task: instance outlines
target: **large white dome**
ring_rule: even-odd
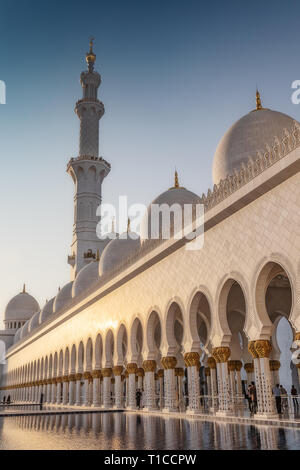
[[[142,243],[151,238],[164,238],[163,234],[165,226],[164,226],[161,215],[157,217],[153,209],[153,205],[161,206],[165,205],[170,207],[175,204],[180,206],[183,211],[184,205],[191,205],[194,210],[196,205],[201,203],[200,197],[196,194],[178,185],[177,174],[176,176],[175,186],[166,191],[157,197],[148,207],[141,224],[141,239]],[[171,212],[171,216],[164,223],[170,227],[170,236],[173,236],[174,232],[174,218]],[[181,211],[182,223],[184,220],[183,213]]]
[[[5,310],[4,317],[4,323],[6,324],[10,322],[23,322],[31,318],[35,312],[39,311],[40,309],[39,305],[35,298],[26,292],[21,292],[10,300]]]
[[[295,121],[294,119],[283,113],[262,108],[252,111],[244,116],[231,126],[222,138],[217,147],[214,158],[213,165],[213,180],[214,184],[218,184],[221,180],[234,173],[234,169],[240,170],[242,162],[246,164],[250,156],[255,158],[258,151],[265,151],[266,144],[272,146],[275,137],[282,138],[284,129],[291,130]]]
[[[110,241],[103,251],[100,258],[99,267],[99,275],[101,276],[105,273],[111,270],[118,265],[124,260],[134,253],[140,246],[140,238],[136,233],[132,232],[127,232]]]
[[[82,268],[77,275],[75,280],[73,284],[72,293],[73,297],[77,296],[84,292],[88,288],[99,279],[99,261],[92,261],[87,265]]]

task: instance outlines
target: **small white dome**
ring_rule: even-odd
[[[26,292],[22,292],[17,295],[10,300],[5,310],[4,319],[4,323],[15,321],[13,322],[23,322],[31,318],[34,313],[40,310],[39,305],[35,298]]]
[[[176,186],[171,188],[160,195],[148,206],[147,211],[143,217],[141,224],[141,241],[142,243],[149,239],[156,238],[163,238],[163,232],[165,231],[167,224],[170,229],[170,235],[174,235],[174,217],[172,211],[167,220],[162,223],[162,215],[155,210],[153,206],[161,206],[165,205],[170,207],[174,205],[179,205],[183,211],[185,203],[191,205],[194,213],[196,205],[201,203],[200,197],[196,194],[184,188]],[[184,220],[183,214],[181,211],[182,224]]]
[[[87,289],[94,283],[99,279],[99,261],[92,261],[87,265],[82,268],[77,275],[75,280],[73,284],[72,293],[72,297],[78,296]]]
[[[21,333],[22,327],[20,328],[16,331],[16,333],[14,337],[14,344],[18,342],[19,340],[20,342],[21,336],[20,337]]]
[[[41,324],[42,323],[51,315],[53,314],[53,307],[55,299],[55,297],[52,298],[52,299],[45,304],[41,311],[39,320]]]
[[[29,330],[29,321],[28,319],[21,329],[20,335],[20,339],[21,339],[25,338],[28,334]]]
[[[40,311],[39,311],[35,313],[29,321],[29,325],[28,330],[30,332],[39,325]]]
[[[140,248],[140,240],[139,236],[135,233],[129,231],[110,241],[103,251],[100,258],[99,267],[99,274],[101,277],[104,273],[108,272],[118,265],[124,260],[133,254],[137,250]]]
[[[262,108],[252,111],[244,116],[231,126],[219,142],[214,156],[213,167],[213,180],[214,184],[218,184],[221,179],[226,179],[227,176],[233,174],[235,169],[239,170],[242,164],[247,164],[249,157],[255,158],[258,151],[264,152],[267,145],[272,146],[275,137],[281,139],[283,136],[284,129],[291,130],[294,124],[295,120],[287,115],[280,112]]]
[[[72,281],[63,286],[62,288],[58,293],[55,299],[53,307],[53,313],[55,313],[63,308],[68,301],[72,299],[72,291],[73,281]]]

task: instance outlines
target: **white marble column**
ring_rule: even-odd
[[[101,370],[93,370],[91,374],[93,379],[92,390],[92,406],[95,407],[100,407],[100,396],[101,376]]]
[[[162,410],[164,407],[165,400],[164,395],[164,371],[163,369],[159,369],[157,373],[158,377],[159,391],[159,408]]]
[[[82,373],[76,373],[75,375],[76,383],[75,381],[76,387],[76,393],[75,404],[76,406],[80,406],[82,405],[81,398],[81,385]]]
[[[178,411],[177,405],[176,392],[176,386],[175,367],[178,360],[174,357],[168,356],[162,358],[161,362],[164,368],[164,407],[163,412],[171,412]]]
[[[115,402],[114,406],[117,410],[123,408],[123,383],[121,373],[122,375],[123,370],[123,366],[116,366],[114,367],[113,368],[113,372],[115,379],[115,385],[114,389],[115,393]]]
[[[69,379],[68,375],[64,375],[62,379],[62,403],[65,407],[67,405],[69,400],[68,401],[69,383]]]
[[[145,360],[143,363],[143,369],[145,373],[144,382],[144,409],[149,411],[156,410],[155,395],[155,379],[156,361],[152,360]]]
[[[184,355],[185,364],[187,368],[188,380],[188,386],[189,404],[187,414],[194,414],[200,411],[200,387],[199,370],[200,364],[199,360],[200,358],[198,352],[189,352]]]
[[[215,360],[217,364],[218,386],[219,405],[219,409],[216,413],[217,415],[222,416],[230,414],[231,410],[231,403],[230,388],[228,368],[228,364],[227,362],[230,356],[230,347],[218,347],[213,349],[212,353]]]
[[[111,408],[111,381],[112,369],[110,368],[104,368],[103,370],[102,368],[103,384],[103,406],[106,410],[107,409]]]
[[[52,388],[51,395],[51,403],[54,404],[56,403],[56,379],[54,376],[51,380],[52,383],[51,388]]]
[[[133,363],[129,363],[128,365],[127,363],[128,381],[128,408],[133,410],[136,409],[136,382],[137,364]]]
[[[84,400],[83,405],[85,406],[89,406],[91,405],[90,398],[90,384],[92,377],[91,378],[91,374],[89,371],[85,371],[83,375],[84,383]]]
[[[56,380],[56,385],[57,383],[56,390],[56,404],[59,405],[61,404],[61,400],[62,384],[62,377],[58,377]]]
[[[217,379],[216,362],[214,358],[212,356],[208,358],[207,363],[209,367],[210,371],[210,375],[211,395],[210,406],[212,411],[216,410],[218,407],[218,403],[217,394],[218,396]]]

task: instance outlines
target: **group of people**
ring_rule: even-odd
[[[288,395],[286,389],[282,385],[276,384],[272,391],[275,398],[277,412],[280,414],[288,408]],[[257,393],[255,384],[256,383],[252,382],[248,387],[248,394],[245,395],[248,400],[250,413],[254,415],[257,411]],[[293,384],[290,392],[293,400],[294,411],[298,411],[299,405],[297,396],[298,394],[296,389]]]

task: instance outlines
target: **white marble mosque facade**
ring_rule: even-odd
[[[218,416],[232,413],[241,400],[243,376],[256,383],[258,398],[258,416],[271,417],[276,415],[271,387],[277,382],[282,359],[276,333],[279,322],[284,317],[292,339],[300,339],[300,125],[289,116],[262,108],[258,92],[256,109],[245,116],[228,131],[218,146],[213,166],[215,187],[200,197],[179,186],[178,182],[154,201],[160,204],[204,204],[204,246],[198,250],[185,249],[193,242],[187,239],[147,240],[142,226],[141,238],[100,241],[96,236],[96,208],[101,202],[101,185],[111,166],[98,155],[99,140],[98,125],[105,108],[97,98],[97,90],[101,82],[100,75],[94,71],[95,56],[91,48],[87,55],[88,71],[81,75],[83,98],[75,105],[80,121],[80,155],[69,162],[68,171],[75,183],[73,242],[69,259],[71,266],[71,281],[59,291],[56,297],[40,308],[35,299],[25,291],[19,294],[9,303],[5,312],[5,330],[0,332],[0,339],[6,343],[6,364],[1,368],[0,398],[9,395],[16,402],[37,402],[42,392],[47,404],[63,406],[125,407],[136,409],[136,388],[143,389],[142,407],[153,412],[159,406],[166,412],[178,411],[184,395],[188,395],[187,413],[198,413],[201,407],[201,396],[209,394],[211,410]],[[293,378],[299,388],[300,369],[295,366]],[[148,221],[149,212],[142,225]]]

